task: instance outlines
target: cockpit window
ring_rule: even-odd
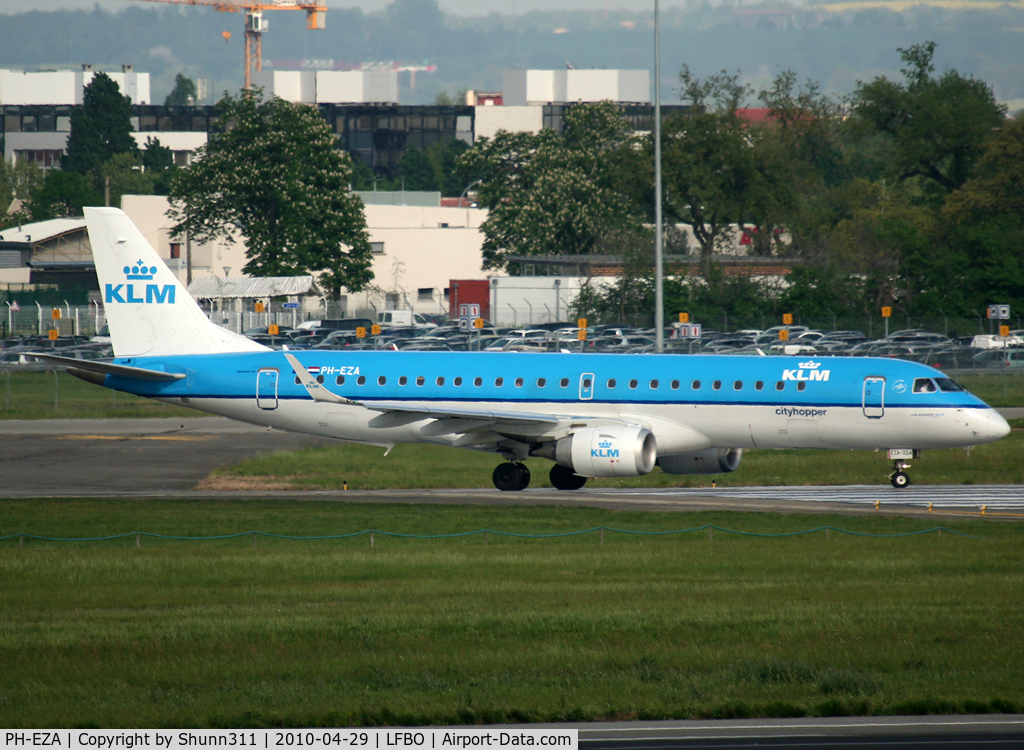
[[[918,378],[914,380],[913,387],[913,393],[933,393],[937,391],[937,388],[934,382],[929,378]]]
[[[942,392],[963,392],[967,389],[965,389],[951,379],[947,378],[937,378],[936,382],[939,388]]]

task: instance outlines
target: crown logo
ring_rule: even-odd
[[[612,441],[608,440],[604,440],[600,442],[599,443],[599,447],[603,449],[609,448],[613,445]]]
[[[808,369],[816,369],[820,367],[820,363],[811,361],[803,362],[798,364],[799,368]]]
[[[123,270],[128,280],[152,280],[157,272],[157,266],[145,266],[140,259],[134,266],[125,266]]]

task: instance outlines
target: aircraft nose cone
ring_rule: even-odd
[[[977,438],[985,442],[990,442],[999,440],[1005,437],[1010,433],[1011,429],[1007,421],[994,409],[988,409],[971,416],[968,423]]]

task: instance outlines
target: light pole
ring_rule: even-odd
[[[660,81],[660,23],[659,0],[654,0],[654,54],[655,58],[654,75],[655,79],[654,134],[655,212],[655,351],[661,354],[664,350],[663,255],[662,196],[661,151]]]

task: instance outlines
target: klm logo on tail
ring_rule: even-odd
[[[104,298],[105,304],[118,303],[175,304],[175,288],[173,284],[162,285],[150,283],[144,284],[123,283],[114,285],[105,283]],[[156,266],[147,266],[141,260],[133,266],[125,266],[123,270],[128,282],[139,281],[151,281],[154,277],[158,270]]]

